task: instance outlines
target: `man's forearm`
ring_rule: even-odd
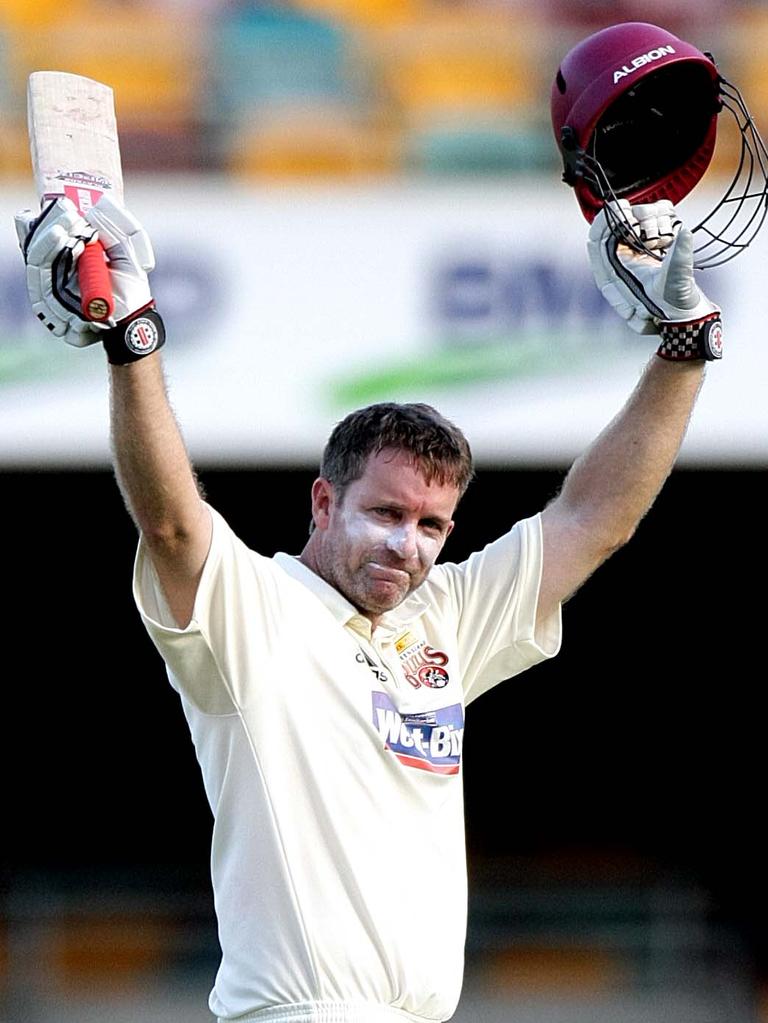
[[[175,537],[183,534],[199,520],[201,512],[199,488],[177,423],[169,403],[159,353],[125,366],[110,366],[111,391],[110,395],[111,431],[114,465],[119,486],[134,521],[150,542],[164,539],[172,543]]]
[[[630,536],[653,502],[672,468],[683,440],[704,375],[704,362],[672,363],[654,356],[624,407],[573,466],[557,500],[582,519],[596,538],[609,549],[618,546]]]
[[[543,512],[544,559],[539,608],[543,617],[576,591],[594,570],[629,539],[653,502],[671,470],[684,437],[704,374],[703,362],[671,363],[654,356],[624,407],[572,467],[558,496]]]

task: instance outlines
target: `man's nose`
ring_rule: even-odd
[[[415,525],[407,524],[401,524],[389,534],[387,545],[389,549],[400,557],[404,561],[412,560],[417,557],[418,552],[417,541],[417,531]]]

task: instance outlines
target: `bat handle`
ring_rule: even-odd
[[[81,296],[81,306],[83,313],[87,319],[98,322],[108,319],[114,311],[114,302],[106,254],[102,245],[98,240],[87,244],[77,263],[78,277]]]

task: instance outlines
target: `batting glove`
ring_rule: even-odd
[[[717,359],[722,356],[722,327],[719,308],[701,292],[694,277],[692,233],[682,225],[669,201],[632,206],[624,199],[609,204],[596,217],[590,230],[587,246],[590,262],[595,280],[604,297],[636,333],[661,335],[662,342],[657,352],[663,358],[672,360]]]
[[[35,313],[55,335],[78,348],[102,340],[111,363],[122,364],[135,361],[162,346],[165,336],[162,320],[155,310],[147,275],[156,266],[150,238],[135,217],[105,194],[82,218],[70,200],[58,199],[38,219],[24,211],[16,217],[17,231],[27,263],[28,289]],[[114,314],[108,321],[97,323],[85,319],[82,312],[75,265],[86,243],[98,238],[106,252],[114,301]]]
[[[155,258],[151,242],[146,231],[132,214],[105,194],[99,199],[98,203],[87,211],[85,218],[91,228],[95,230],[109,261],[110,277],[115,305],[111,326],[153,303],[147,274],[155,268]]]
[[[39,214],[26,209],[16,214],[14,220],[18,239],[26,265],[26,281],[28,294],[34,314],[53,335],[76,347],[85,347],[99,340],[99,326],[83,319],[75,271],[76,262],[88,242],[94,239],[95,231],[82,217],[70,200],[62,198],[51,203]]]
[[[114,317],[110,322],[111,328],[102,337],[109,362],[121,365],[138,360],[160,348],[165,343],[165,328],[161,318],[155,309],[147,275],[155,266],[154,252],[148,234],[133,215],[105,194],[86,214],[86,220],[95,229],[107,255],[114,300]]]

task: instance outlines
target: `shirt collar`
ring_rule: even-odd
[[[340,625],[347,627],[369,639],[371,635],[370,621],[362,615],[339,591],[329,584],[296,557],[279,551],[274,556],[274,560],[279,567],[310,590],[324,605]],[[422,615],[429,605],[416,591],[410,595],[397,607],[383,615],[376,630],[376,636],[386,640]]]

